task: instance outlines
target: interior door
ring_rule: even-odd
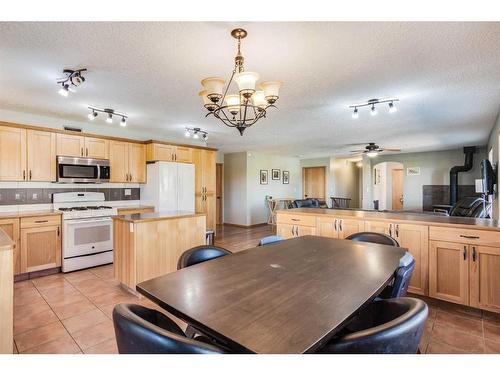
[[[223,190],[223,164],[217,162],[216,167],[216,225],[222,225],[223,221],[223,202],[222,198]]]
[[[404,176],[403,173],[403,169],[393,169],[392,172],[392,210],[398,211],[403,210],[403,180]]]
[[[21,128],[7,127],[0,126],[0,180],[5,181],[21,181],[26,180],[26,130]]]
[[[55,133],[42,131],[28,130],[27,133],[27,162],[28,176],[27,180],[32,181],[56,181],[56,137]]]
[[[303,192],[304,198],[317,198],[325,201],[325,190],[326,172],[325,167],[304,167],[303,170]]]
[[[500,313],[500,248],[496,247],[480,246],[470,245],[471,252],[470,261],[470,304],[475,307]]]
[[[429,268],[429,296],[460,304],[468,305],[469,299],[469,246],[464,244],[439,241],[430,241]]]

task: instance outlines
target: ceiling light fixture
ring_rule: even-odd
[[[370,114],[373,116],[377,115],[378,111],[376,105],[384,103],[388,103],[389,107],[389,113],[393,113],[397,111],[397,109],[393,103],[400,100],[397,98],[385,98],[383,99],[371,99],[365,102],[358,103],[350,105],[349,104],[349,108],[354,108],[352,115],[353,119],[357,119],[359,116],[358,109],[361,107],[370,106]]]
[[[61,88],[58,92],[62,97],[67,97],[70,91],[75,92],[73,87],[77,87],[81,85],[85,81],[85,77],[83,77],[82,73],[88,70],[86,69],[80,69],[76,70],[68,69],[63,70],[64,77],[58,79],[56,83],[61,84]]]
[[[203,89],[199,94],[202,98],[204,106],[209,112],[206,116],[212,115],[220,120],[227,126],[237,128],[241,135],[243,135],[244,130],[254,124],[260,119],[266,117],[266,112],[269,107],[275,107],[274,104],[279,98],[279,90],[282,84],[282,81],[265,81],[260,84],[261,91],[256,91],[256,86],[257,82],[260,77],[258,73],[252,72],[246,72],[244,69],[244,58],[240,51],[241,44],[241,40],[247,36],[247,31],[240,28],[232,30],[231,34],[237,41],[237,54],[235,58],[235,66],[228,83],[224,90],[225,81],[223,78],[215,77],[204,78],[201,82]],[[235,95],[226,95],[233,80],[233,78],[238,86],[239,93]]]
[[[104,109],[92,106],[88,106],[88,109],[92,110],[91,111],[88,115],[89,120],[94,120],[98,115],[98,113],[103,113],[107,114],[106,122],[111,124],[112,122],[113,124],[113,116],[116,116],[121,117],[120,126],[124,127],[127,125],[127,121],[128,115],[118,112],[113,109],[108,108],[104,108]]]
[[[191,128],[187,127],[185,128],[185,132],[184,134],[186,138],[193,137],[193,139],[199,139],[200,135],[205,142],[208,140],[208,134],[207,132],[202,130],[199,128]]]
[[[376,157],[378,155],[378,151],[374,150],[369,150],[371,151],[366,152],[366,155],[371,158]]]

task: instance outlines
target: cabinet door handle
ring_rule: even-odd
[[[339,227],[340,231],[343,231],[343,219],[340,219],[339,222]]]
[[[58,227],[57,230],[57,235],[59,238],[60,234],[60,227]]]
[[[397,224],[395,225],[396,229],[396,237],[399,237],[399,224]]]
[[[132,181],[133,177],[131,173],[130,175],[130,177],[129,181]]]
[[[32,170],[29,170],[29,180],[33,179],[32,178]]]
[[[473,252],[472,250],[472,257],[474,263],[476,260],[476,248],[474,245],[472,248]]]
[[[294,226],[292,226],[291,230],[292,238],[294,235]]]
[[[35,220],[35,223],[44,223],[48,222],[48,220]]]
[[[81,149],[81,156],[84,156],[83,146]]]
[[[293,218],[290,220],[295,221],[300,221],[300,219]]]
[[[389,236],[393,237],[392,236],[392,224],[390,224],[389,227]]]
[[[463,253],[463,259],[466,260],[467,250],[467,246],[464,246]]]
[[[26,180],[26,172],[27,171],[23,170],[23,180]]]
[[[333,224],[335,232],[336,230],[337,232],[337,219],[335,219]]]
[[[477,236],[463,235],[460,235],[460,237],[470,239],[478,239],[481,237]]]
[[[88,153],[88,148],[86,148],[86,156],[88,156],[89,152]]]
[[[298,238],[299,234],[299,228],[300,227],[296,226],[296,235]]]

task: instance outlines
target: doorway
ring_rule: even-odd
[[[323,167],[304,167],[302,171],[303,181],[303,198],[316,198],[321,200],[325,200],[326,180],[326,167],[322,166]]]
[[[403,169],[392,169],[392,210],[398,211],[402,211],[404,202],[403,197]]]
[[[223,194],[223,163],[217,163],[216,166],[216,225],[222,225],[223,221],[223,198],[222,200]]]

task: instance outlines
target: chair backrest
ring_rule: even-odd
[[[400,263],[400,267],[397,269],[390,294],[390,298],[397,298],[406,296],[411,277],[415,267],[415,261],[411,255],[411,254],[407,253],[411,258],[410,264],[402,265]]]
[[[399,247],[399,243],[393,238],[385,234],[373,232],[359,232],[348,236],[345,239],[349,240],[374,243],[380,244]]]
[[[482,209],[483,203],[483,199],[480,197],[464,197],[457,202],[450,210],[450,216],[476,217],[480,217]]]
[[[275,235],[271,235],[263,238],[260,240],[258,246],[263,246],[278,242],[283,241],[283,237]]]
[[[177,268],[178,270],[187,267],[223,256],[227,255],[232,254],[230,251],[220,247],[212,245],[202,245],[190,249],[184,252],[180,257],[178,261]]]
[[[416,354],[428,314],[428,307],[422,300],[404,297],[399,298],[375,301],[360,312],[346,328],[346,334],[332,339],[320,352],[325,353],[345,353],[368,354]]]
[[[305,199],[296,200],[292,203],[292,207],[295,208],[318,208],[320,207],[320,203],[318,199],[312,198],[309,198]]]
[[[224,352],[222,349],[210,344],[193,339],[187,338],[180,327],[168,317],[155,310],[140,305],[130,304],[119,304],[114,307],[113,314],[113,319],[116,339],[119,353],[122,354],[215,354]]]

